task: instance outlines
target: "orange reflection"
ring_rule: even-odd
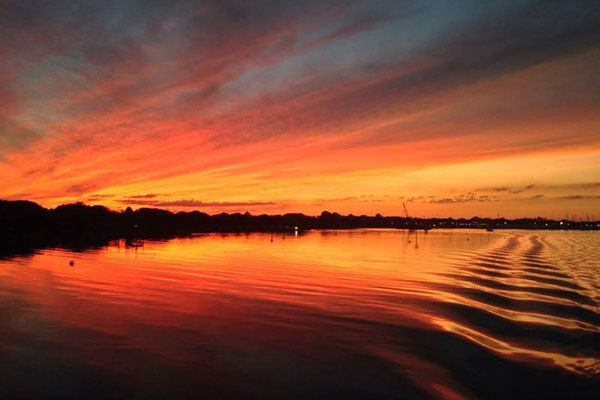
[[[275,344],[298,354],[319,358],[314,348],[348,347],[394,363],[420,387],[428,387],[444,398],[461,398],[464,389],[436,361],[424,358],[409,344],[416,332],[449,333],[475,346],[519,362],[548,364],[586,375],[598,373],[598,354],[591,343],[576,339],[580,334],[598,334],[596,308],[582,301],[597,296],[597,286],[569,268],[560,268],[561,278],[548,282],[540,266],[538,273],[526,271],[522,260],[538,260],[536,265],[554,266],[552,249],[564,239],[559,233],[488,233],[477,231],[433,231],[419,236],[416,248],[414,233],[386,230],[308,232],[301,235],[274,235],[272,243],[270,234],[226,235],[211,234],[160,242],[146,241],[143,247],[126,247],[124,241],[105,248],[78,253],[50,249],[31,256],[2,262],[3,284],[42,312],[43,320],[108,336],[105,352],[96,346],[81,350],[101,366],[119,362],[119,348],[143,349],[174,363],[189,362],[199,356],[189,352],[195,344],[232,348],[249,345],[264,350]],[[592,236],[579,235],[578,241],[595,240]]]

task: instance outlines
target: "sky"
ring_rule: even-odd
[[[596,1],[399,1],[277,1],[273,0],[141,1],[0,1],[0,199],[29,199],[47,207],[79,201],[115,209],[153,207],[181,211],[321,214],[323,210],[357,214],[403,215],[403,202],[412,216],[600,218],[600,3]]]

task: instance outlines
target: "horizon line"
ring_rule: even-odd
[[[248,209],[244,212],[233,212],[231,213],[223,211],[213,214],[208,213],[197,209],[192,209],[188,211],[172,211],[165,208],[144,206],[136,208],[129,206],[121,210],[111,208],[101,204],[87,204],[83,201],[61,204],[53,208],[46,207],[32,200],[20,199],[12,200],[0,199],[0,202],[22,202],[31,203],[47,211],[53,211],[61,207],[72,206],[78,205],[88,207],[101,207],[111,212],[120,213],[125,213],[129,208],[133,212],[144,209],[164,211],[174,215],[180,213],[187,214],[197,212],[211,216],[215,216],[223,214],[230,215],[241,214],[239,215],[261,216],[272,216],[301,215],[307,217],[318,218],[326,213],[331,214],[336,214],[342,217],[392,218],[423,220],[472,220],[474,219],[516,221],[521,220],[539,220],[560,222],[560,221],[576,223],[600,223],[600,220],[590,219],[583,219],[577,220],[561,218],[557,219],[538,216],[532,217],[520,217],[516,218],[498,217],[487,217],[474,215],[470,217],[452,217],[448,216],[444,217],[421,217],[417,216],[383,215],[377,212],[375,215],[361,214],[344,214],[334,211],[323,210],[320,214],[306,214],[302,212],[290,212],[275,214],[264,213],[258,214],[252,214]]]

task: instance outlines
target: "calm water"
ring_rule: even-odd
[[[427,235],[387,230],[311,232],[301,236],[259,235],[207,235],[161,242],[145,242],[144,247],[126,247],[122,241],[111,246],[79,252],[48,248],[26,256],[0,258],[0,397],[5,398],[235,398],[333,398],[334,394],[352,398],[591,398],[600,393],[600,232],[532,232],[432,231]]]

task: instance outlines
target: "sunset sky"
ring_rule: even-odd
[[[600,218],[600,1],[276,1],[272,0],[152,1],[0,1],[0,199],[29,199],[47,207],[78,201],[119,209],[151,206],[186,211],[272,213],[337,211],[341,213],[403,215],[402,202],[416,216],[526,216]]]

